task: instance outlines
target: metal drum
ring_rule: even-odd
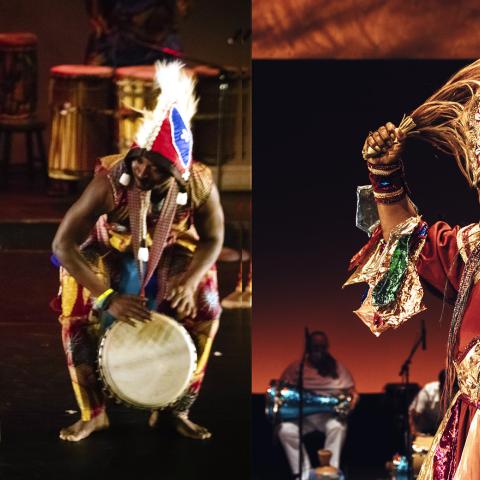
[[[295,386],[289,385],[277,380],[272,380],[271,384],[266,393],[266,403],[265,412],[268,418],[273,421],[288,421],[295,420],[299,417],[300,394],[298,390]],[[334,413],[342,416],[348,414],[350,408],[350,404],[352,399],[350,395],[335,395],[331,394],[327,395],[320,395],[308,390],[304,390],[303,397],[303,415],[307,416],[320,413]]]
[[[112,85],[113,69],[109,67],[82,65],[61,65],[52,68],[50,72],[50,86],[49,97],[52,119],[51,142],[49,152],[49,176],[54,179],[69,180],[78,180],[92,175],[95,162],[97,158],[112,153],[113,145],[113,89]]]
[[[122,67],[115,70],[116,99],[117,119],[117,144],[119,152],[124,153],[129,149],[132,144],[135,133],[140,125],[141,115],[133,109],[140,110],[144,109],[153,110],[155,105],[158,93],[154,87],[154,80],[155,70],[154,65],[144,65],[142,66]]]
[[[188,332],[174,319],[152,311],[150,322],[137,322],[135,327],[123,322],[116,322],[107,331],[100,342],[98,362],[100,376],[108,392],[119,401],[133,407],[148,409],[162,409],[174,404],[189,389],[196,366],[197,356],[195,346]]]
[[[37,37],[31,33],[1,33],[0,38],[0,120],[23,119],[31,117],[36,112],[37,98]]]

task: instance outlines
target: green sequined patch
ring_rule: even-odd
[[[400,238],[391,259],[389,268],[385,275],[377,284],[374,288],[372,293],[373,305],[377,307],[383,307],[395,301],[396,295],[402,283],[408,265],[409,247],[411,235]]]

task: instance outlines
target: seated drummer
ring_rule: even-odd
[[[441,399],[441,395],[445,382],[446,371],[444,369],[439,372],[437,381],[427,383],[418,393],[410,405],[409,410],[409,419],[412,437],[420,435],[434,435],[439,427],[442,418]]]
[[[54,253],[60,263],[60,291],[56,303],[62,328],[62,337],[73,388],[82,418],[60,432],[60,438],[69,441],[78,441],[109,426],[104,396],[96,374],[96,352],[98,337],[109,318],[130,322],[129,316],[141,321],[149,321],[149,310],[155,310],[178,319],[191,334],[196,344],[198,357],[197,367],[187,393],[177,401],[169,413],[179,434],[198,439],[210,438],[210,431],[189,420],[188,412],[199,392],[213,339],[218,328],[220,312],[215,264],[223,242],[223,213],[210,170],[200,163],[191,162],[192,144],[190,121],[195,112],[194,83],[177,62],[157,65],[157,80],[161,91],[155,111],[145,118],[127,155],[113,155],[102,159],[96,175],[79,199],[66,213],[53,242]],[[153,274],[145,289],[146,299],[138,297],[141,288],[139,267],[141,263],[152,267]],[[150,427],[158,422],[158,413],[153,411],[149,420]],[[158,265],[152,262],[164,248]]]
[[[348,394],[352,396],[351,409],[355,406],[359,398],[352,375],[347,369],[330,354],[328,338],[324,332],[316,331],[311,333],[304,370],[304,388],[320,395],[333,394]],[[303,434],[318,431],[325,433],[325,442],[324,449],[332,451],[331,465],[339,470],[341,450],[346,437],[347,427],[345,420],[340,418],[335,413],[320,413],[305,417],[303,423]],[[281,423],[278,428],[278,435],[284,449],[294,476],[298,476],[299,458],[299,428],[298,421],[287,421]],[[300,365],[300,359],[287,367],[281,377],[281,381],[293,385],[297,385]],[[303,446],[303,475],[301,480],[317,479],[315,472],[311,468],[309,458]]]

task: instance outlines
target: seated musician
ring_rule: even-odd
[[[326,334],[319,331],[311,332],[304,370],[304,388],[320,395],[331,394],[348,394],[352,396],[351,408],[355,406],[359,398],[353,378],[349,371],[329,353],[329,343]],[[325,433],[325,442],[324,449],[332,451],[331,466],[339,468],[341,450],[346,437],[347,427],[345,420],[340,418],[334,413],[320,413],[305,417],[303,423],[303,434],[318,431]],[[287,421],[280,424],[278,430],[278,435],[284,449],[294,476],[298,476],[299,458],[299,428],[298,421]],[[293,385],[297,385],[300,361],[296,361],[286,368],[281,377],[281,381]],[[316,479],[315,472],[311,468],[310,462],[303,446],[303,474],[301,480]]]
[[[132,317],[139,321],[148,321],[152,309],[178,319],[190,333],[196,344],[198,357],[197,368],[187,391],[171,408],[171,418],[179,434],[198,439],[210,438],[210,432],[189,419],[189,410],[199,392],[213,339],[218,328],[220,312],[215,264],[223,242],[223,215],[218,193],[208,167],[191,161],[192,147],[190,120],[195,111],[194,83],[177,62],[157,65],[157,80],[161,92],[154,111],[146,116],[127,155],[114,155],[103,158],[95,176],[79,199],[67,212],[53,241],[53,250],[61,265],[59,295],[55,306],[59,309],[63,343],[73,387],[81,415],[80,420],[60,432],[60,438],[69,441],[78,441],[109,426],[104,395],[96,374],[96,345],[106,321],[112,318],[130,323]],[[153,410],[148,424],[153,427],[158,422],[158,413]],[[143,285],[146,298],[138,296]]]
[[[439,372],[438,381],[429,382],[420,390],[415,398],[412,402],[409,408],[409,421],[412,434],[412,438],[419,435],[434,435],[438,428],[442,419],[441,404],[441,393],[444,386],[446,373],[444,369]]]

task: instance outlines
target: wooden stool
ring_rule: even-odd
[[[27,171],[30,182],[34,180],[35,164],[39,164],[42,177],[47,182],[47,166],[44,143],[42,133],[45,127],[45,122],[32,118],[29,119],[19,120],[0,121],[0,187],[6,187],[8,180],[8,175],[11,159],[11,152],[12,138],[15,133],[23,133],[25,136],[25,140],[27,159]],[[36,144],[36,153],[35,150],[35,142]]]

